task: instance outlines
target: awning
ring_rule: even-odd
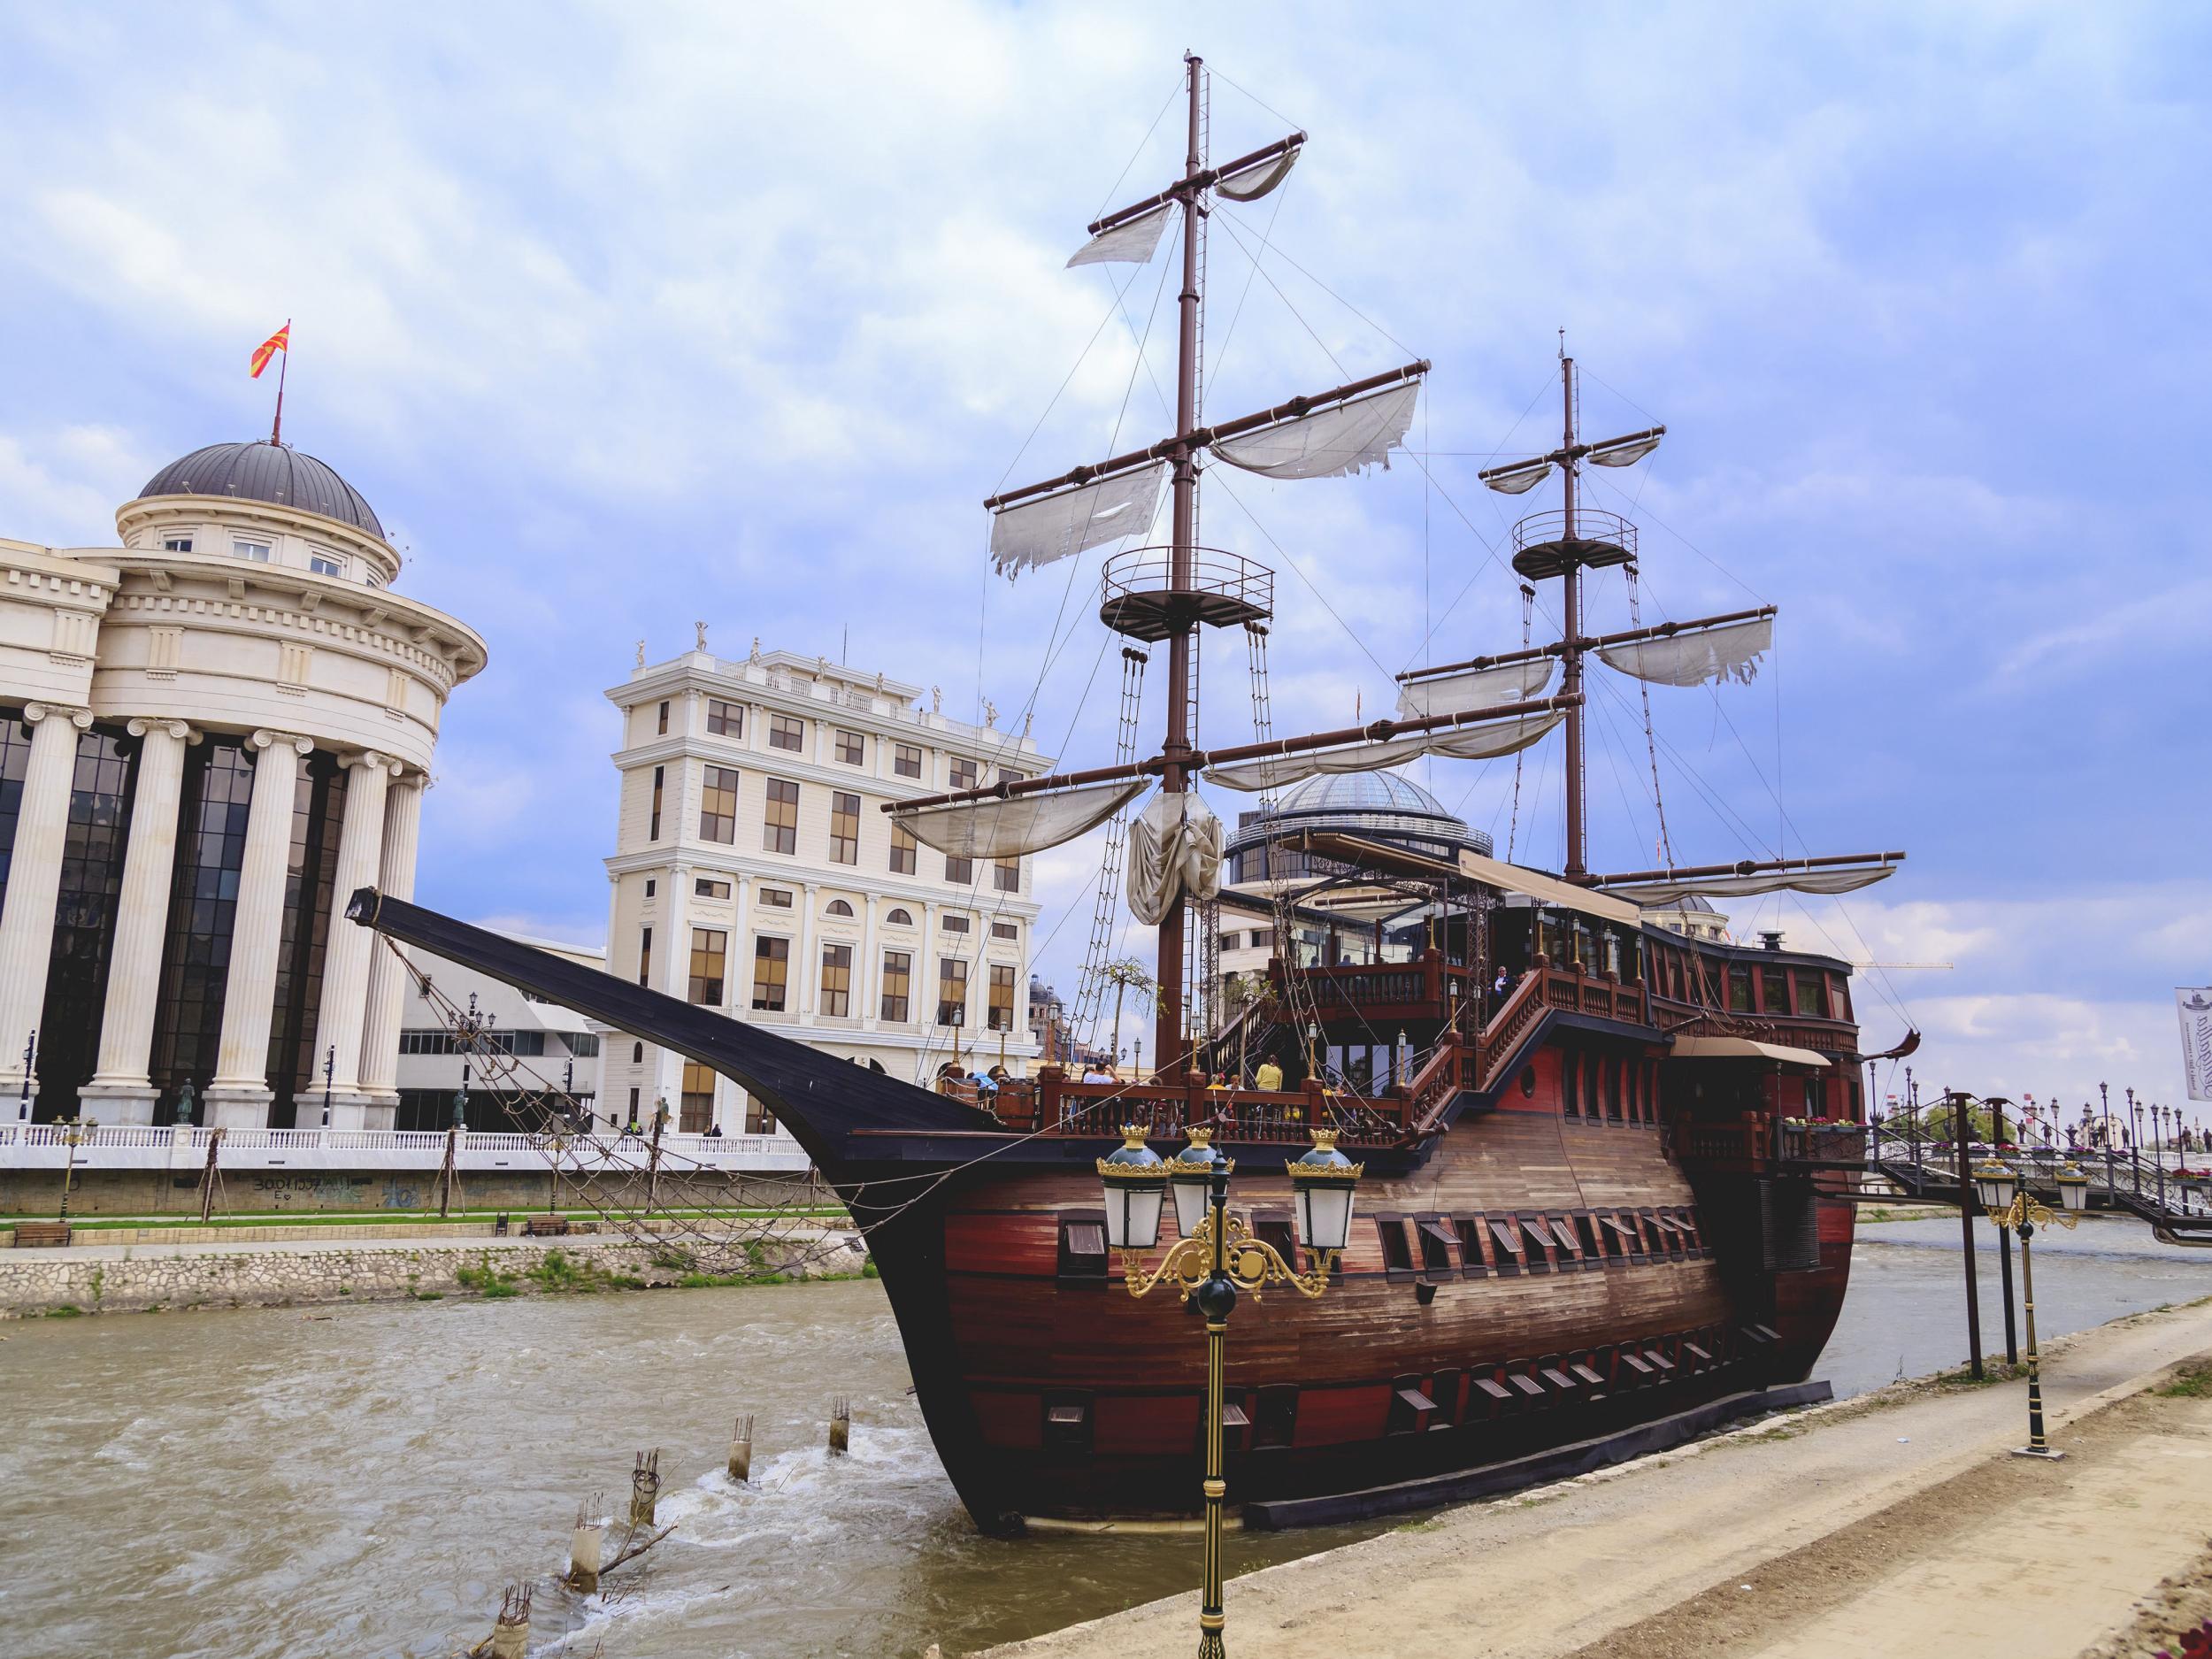
[[[1609,922],[1635,928],[1640,922],[1640,910],[1637,905],[1532,871],[1463,849],[1458,856],[1460,872],[1491,886],[1533,898],[1545,904],[1569,909]]]
[[[1731,1036],[1678,1035],[1674,1040],[1673,1055],[1681,1058],[1760,1058],[1779,1063],[1813,1067],[1825,1067],[1830,1064],[1827,1056],[1809,1049]]]

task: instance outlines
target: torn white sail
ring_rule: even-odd
[[[1685,687],[1728,680],[1748,685],[1756,676],[1758,659],[1772,647],[1772,617],[1763,617],[1752,620],[1684,632],[1668,638],[1600,648],[1597,654],[1609,667],[1647,681]]]
[[[1550,657],[1414,681],[1401,686],[1398,702],[1399,718],[1409,718],[1457,712],[1535,697],[1542,695],[1554,672]]]
[[[1482,481],[1494,491],[1517,495],[1525,493],[1548,477],[1553,464],[1547,460],[1537,460],[1519,466],[1482,474]]]
[[[1148,778],[1054,791],[1046,791],[897,811],[892,818],[922,841],[955,857],[1007,858],[1041,851],[1071,841],[1104,821],[1151,785]]]
[[[1220,196],[1239,203],[1250,202],[1264,196],[1279,186],[1296,163],[1302,146],[1294,146],[1276,156],[1264,159],[1217,181],[1215,188]]]
[[[1155,253],[1175,204],[1169,204],[1100,232],[1068,259],[1067,267],[1104,263],[1147,264]]]
[[[1107,541],[1148,532],[1168,465],[1164,462],[999,510],[994,520],[990,541],[994,569],[1013,580],[1021,570],[1048,564]]]
[[[1179,893],[1201,902],[1219,895],[1225,849],[1222,824],[1195,793],[1162,791],[1129,826],[1126,892],[1131,910],[1141,924],[1155,926],[1164,920]]]
[[[1820,869],[1680,879],[1608,886],[1606,893],[1647,907],[1671,903],[1687,896],[1743,897],[1787,890],[1818,895],[1839,895],[1868,887],[1895,873],[1895,864],[1869,867]]]
[[[1206,769],[1202,775],[1209,783],[1247,793],[1263,792],[1324,773],[1346,773],[1379,770],[1399,764],[1426,753],[1454,758],[1486,759],[1514,753],[1538,741],[1562,722],[1564,714],[1554,712],[1356,744],[1339,749],[1303,751]]]
[[[1376,463],[1387,467],[1387,452],[1402,445],[1415,411],[1420,383],[1415,380],[1285,421],[1246,435],[1216,442],[1212,448],[1217,457],[1247,471],[1274,478],[1315,478],[1353,474]]]

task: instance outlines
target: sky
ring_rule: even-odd
[[[1874,966],[1860,980],[1868,1047],[1922,1029],[1921,1081],[2077,1104],[2102,1082],[2182,1098],[2173,987],[2212,982],[2203,705],[2212,617],[2206,476],[2209,15],[2185,5],[1408,7],[910,4],[50,6],[5,0],[0,27],[0,534],[61,546],[112,543],[112,511],[175,455],[266,430],[272,387],[244,373],[252,346],[293,320],[285,434],[363,490],[408,559],[401,587],[483,634],[491,665],[449,705],[424,826],[419,895],[449,912],[589,943],[603,935],[618,729],[605,688],[688,647],[695,618],[734,657],[753,640],[941,687],[948,712],[1014,711],[1072,766],[1111,756],[1110,653],[1094,616],[1098,554],[1008,583],[987,573],[986,495],[1164,434],[1173,387],[1169,266],[1063,268],[1094,215],[1161,188],[1180,167],[1173,98],[1186,48],[1207,58],[1217,157],[1305,128],[1301,165],[1275,196],[1222,211],[1210,240],[1207,410],[1217,419],[1427,357],[1410,453],[1360,479],[1274,483],[1225,470],[1205,487],[1202,539],[1277,567],[1271,686],[1278,734],[1385,713],[1400,669],[1520,643],[1509,526],[1555,498],[1490,494],[1475,470],[1553,441],[1560,335],[1584,371],[1585,432],[1670,427],[1651,461],[1599,479],[1590,499],[1640,524],[1643,621],[1778,603],[1777,648],[1751,687],[1650,692],[1651,741],[1634,681],[1592,691],[1593,864],[1647,865],[1663,810],[1678,861],[1905,849],[1903,873],[1843,904],[1775,899],[1733,919]],[[1560,761],[1420,764],[1414,778],[1526,863],[1560,864]],[[1098,850],[1087,841],[1040,859],[1041,969],[1070,990],[1081,960]],[[1241,636],[1207,642],[1202,740],[1251,736]],[[1613,572],[1589,581],[1594,625],[1629,626],[1625,585]]]

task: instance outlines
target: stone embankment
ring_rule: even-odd
[[[677,1242],[596,1241],[397,1243],[331,1248],[314,1244],[280,1248],[211,1245],[165,1249],[89,1248],[0,1254],[0,1317],[167,1310],[473,1296],[494,1298],[551,1293],[743,1283],[857,1275],[867,1265],[864,1248],[854,1233],[790,1232],[703,1253],[695,1259]]]

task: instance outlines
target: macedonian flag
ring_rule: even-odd
[[[256,349],[251,357],[250,365],[250,377],[257,379],[276,353],[288,349],[288,336],[289,326],[288,322]]]

